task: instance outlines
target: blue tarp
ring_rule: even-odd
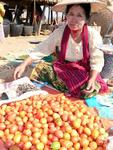
[[[103,118],[113,119],[113,105],[111,106],[106,106],[99,103],[98,99],[98,95],[90,98],[85,99],[86,103],[89,107],[95,107],[98,111],[100,117]],[[113,101],[113,93],[109,93],[111,94],[107,94],[106,97],[106,99],[107,97],[109,101]],[[104,100],[105,95],[104,95],[100,97],[102,101],[103,98]]]

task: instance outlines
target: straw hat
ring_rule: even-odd
[[[113,0],[107,0],[107,9],[111,11],[113,14]]]
[[[111,11],[113,14],[113,4],[112,6],[108,6],[107,9]]]
[[[67,5],[74,4],[87,3],[91,3],[91,11],[93,12],[97,12],[101,9],[107,6],[106,2],[103,0],[62,0],[62,1],[53,6],[52,9],[54,11],[60,12],[64,12],[66,8]]]

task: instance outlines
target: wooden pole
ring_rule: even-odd
[[[50,6],[48,6],[48,25],[50,22],[49,23],[50,18]]]
[[[58,24],[58,12],[56,12],[56,20]]]
[[[42,17],[40,21],[39,22],[37,31],[37,35],[40,35],[41,27],[42,27],[42,23],[45,11],[46,7],[44,4],[43,10]]]
[[[51,9],[51,25],[53,21],[53,11]]]
[[[64,19],[64,14],[62,12],[62,22]]]

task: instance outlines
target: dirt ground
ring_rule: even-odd
[[[27,54],[26,50],[36,47],[38,42],[39,42],[45,39],[46,37],[47,39],[47,35],[42,35],[38,36],[24,36],[12,37],[8,37],[6,38],[2,41],[0,41],[0,82],[3,82],[13,80],[13,72],[16,66],[20,64],[22,62],[20,61],[15,62],[15,58],[17,58],[22,55],[27,55]],[[29,67],[25,74],[23,74],[29,76],[31,72],[32,67]]]

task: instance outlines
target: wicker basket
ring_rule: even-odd
[[[106,33],[109,27],[109,26],[113,19],[113,14],[110,10],[106,9],[104,9],[102,10],[101,11],[97,13],[93,13],[91,16],[91,18],[89,22],[89,25],[94,25],[94,22],[97,26],[101,26],[101,34],[103,38]],[[112,29],[110,30],[113,30],[113,26]]]
[[[105,63],[101,73],[102,78],[112,78],[113,76],[113,54],[104,54]]]

